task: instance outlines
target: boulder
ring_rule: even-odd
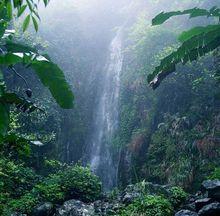
[[[211,202],[212,204],[212,199],[210,198],[202,198],[204,199],[199,199],[195,201],[195,205],[196,211],[198,211],[206,205],[210,204]]]
[[[128,185],[123,192],[121,196],[121,202],[126,205],[129,205],[131,203],[137,198],[141,196],[141,191],[139,187],[137,186],[139,185]]]
[[[70,201],[66,201],[60,208],[58,208],[54,216],[90,216],[94,215],[94,207],[93,205],[89,205],[82,202],[78,200],[68,200]]]
[[[33,210],[33,216],[49,216],[53,214],[54,208],[53,204],[49,202],[47,202],[39,206]]]
[[[122,198],[122,203],[126,205],[128,205],[132,203],[136,198],[140,197],[140,194],[135,192],[131,193],[126,193]]]
[[[174,215],[177,216],[197,216],[199,215],[195,212],[188,210],[182,210],[178,212]]]
[[[203,207],[198,213],[199,216],[219,216],[220,214],[220,204],[219,202],[215,202],[210,204],[209,204]]]
[[[164,185],[154,184],[150,182],[144,182],[143,180],[143,182],[136,184],[132,185],[128,185],[121,195],[121,199],[120,199],[123,204],[127,205],[133,202],[134,200],[135,199],[139,197],[144,193],[150,194],[153,195],[160,194],[158,195],[163,195],[167,197],[169,196],[171,186],[167,185],[163,186]]]
[[[220,180],[206,180],[208,181],[204,181],[202,184],[201,189],[203,193],[207,192],[208,193],[208,197],[211,198],[218,200],[220,200]]]

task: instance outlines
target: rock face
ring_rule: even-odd
[[[220,200],[220,181],[218,180],[206,180],[208,181],[204,181],[202,184],[201,188],[202,192],[206,192],[208,193],[208,197],[211,198],[215,199]]]
[[[33,211],[33,216],[49,216],[53,214],[54,208],[53,204],[49,202],[48,202],[46,203],[45,203],[39,206],[35,209]]]
[[[187,210],[182,210],[178,212],[174,215],[177,216],[197,216],[199,215],[195,212]]]
[[[88,205],[83,203],[83,202],[76,200],[68,200],[70,201],[66,201],[60,208],[58,208],[54,216],[90,216],[94,215],[94,206],[92,205]]]
[[[198,215],[201,216],[220,216],[220,204],[219,202],[215,202],[213,203],[212,203],[203,207],[199,212]]]

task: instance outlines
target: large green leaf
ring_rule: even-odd
[[[166,12],[162,12],[155,17],[152,21],[152,25],[160,25],[167,21],[169,19],[174,16],[185,15],[190,15],[190,18],[198,17],[199,16],[216,17],[220,17],[220,12],[219,8],[215,7],[213,7],[213,8],[209,10],[198,8],[194,8],[182,11],[173,11],[165,13]]]
[[[36,111],[34,110],[39,110],[43,112],[43,110],[30,101],[24,98],[19,96],[15,93],[3,93],[5,94],[0,97],[0,102],[3,102],[10,105],[15,105],[19,110],[23,112],[27,112],[30,113]]]
[[[175,67],[178,63],[182,62],[183,64],[196,60],[200,57],[219,47],[220,45],[220,25],[216,28],[212,28],[211,27],[209,31],[202,31],[199,35],[199,33],[185,41],[184,42],[176,51],[172,53],[168,56],[161,60],[161,62],[159,66],[155,68],[155,69],[152,74],[151,73],[148,77],[148,81],[150,84],[154,89],[158,87],[162,80],[169,74],[175,71]]]
[[[202,33],[208,33],[210,31],[214,30],[219,29],[219,25],[209,25],[207,26],[198,26],[189,30],[190,31],[186,31],[182,32],[180,36],[179,35],[179,40],[180,42],[184,42],[188,40],[193,37]]]
[[[30,18],[31,18],[30,14],[28,15],[27,16],[24,21],[23,24],[22,29],[23,27],[23,31],[24,33],[27,29],[30,23]]]
[[[64,75],[60,68],[55,64],[49,61],[42,61],[40,62],[35,60],[32,64],[33,69],[35,70],[41,81],[46,87],[48,87],[51,93],[59,105],[63,108],[64,108],[68,109],[73,108],[73,102],[74,98],[71,90],[65,79]]]
[[[10,40],[7,40],[5,45],[5,49],[6,48],[8,52],[17,52],[30,53],[32,52],[37,53],[37,50],[35,48],[25,45],[14,42]]]
[[[74,97],[70,87],[68,84],[62,71],[57,65],[53,63],[43,56],[31,53],[8,53],[0,56],[0,64],[4,65],[8,65],[8,66],[20,63],[27,64],[31,66],[39,77],[42,83],[47,87],[48,87],[52,95],[55,99],[56,101],[62,108],[67,109],[73,108],[73,105]],[[15,49],[19,48],[20,47],[15,47]],[[23,51],[23,46],[22,49]]]
[[[27,7],[26,3],[25,5],[23,5],[19,8],[17,13],[17,17],[19,17],[23,14]]]

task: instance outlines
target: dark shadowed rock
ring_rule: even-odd
[[[9,216],[28,216],[25,214],[23,214],[15,212],[16,213],[13,213]]]
[[[52,203],[48,202],[46,203],[45,203],[39,206],[33,210],[33,216],[49,216],[53,214],[54,207]]]
[[[177,216],[197,216],[199,215],[195,212],[188,210],[182,210],[178,212],[174,215]]]
[[[204,181],[202,184],[201,189],[203,193],[208,192],[208,197],[211,198],[215,199],[220,200],[220,181],[218,180],[206,180],[208,181]]]
[[[212,199],[210,198],[202,198],[204,199],[199,199],[195,201],[195,205],[196,211],[198,211],[205,206],[211,203],[212,201]]]
[[[195,204],[196,203],[189,203],[187,204],[182,207],[183,209],[193,211],[193,212],[196,211]]]
[[[212,203],[203,207],[198,213],[199,216],[220,216],[220,203],[218,202],[214,202],[216,203]]]
[[[76,200],[71,200],[67,201],[56,211],[55,216],[90,216],[94,215],[94,209],[93,205],[88,205],[83,203],[83,202]]]

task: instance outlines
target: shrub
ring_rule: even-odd
[[[171,203],[174,207],[175,208],[179,207],[185,200],[186,202],[187,194],[181,187],[172,187],[170,190],[170,196],[169,198]]]
[[[216,169],[212,172],[210,176],[208,176],[208,179],[211,180],[216,180],[214,179],[220,180],[220,167],[216,168],[214,168]]]
[[[10,160],[3,158],[1,159],[0,160],[0,182],[1,186],[0,189],[0,193],[8,193],[10,197],[17,197],[21,196],[28,191],[32,189],[35,184],[39,181],[39,176],[30,168],[25,167],[23,164],[17,164],[14,162]]]
[[[22,213],[30,214],[34,207],[38,205],[39,203],[48,201],[59,205],[62,201],[70,199],[78,199],[86,202],[93,201],[99,197],[101,192],[101,184],[97,176],[92,173],[89,168],[85,168],[81,166],[77,165],[73,166],[66,168],[66,169],[55,174],[50,175],[41,182],[35,185],[33,189],[29,192],[17,199],[10,200],[3,208],[4,215],[10,215],[10,213],[8,214],[5,212],[12,212],[16,211]]]
[[[39,204],[39,199],[36,193],[31,192],[33,193],[28,193],[23,196],[22,197],[18,199],[14,199],[10,201],[9,202],[5,207],[2,215],[6,216],[9,215],[14,212],[23,213],[31,214],[33,208]]]
[[[79,199],[85,202],[95,201],[100,196],[101,190],[101,183],[99,180],[99,178],[92,173],[89,168],[82,167],[82,166],[77,165],[72,167],[67,168],[65,172],[60,172],[59,175],[61,176],[62,182],[62,186],[64,190],[66,193],[66,197],[70,198]]]
[[[145,196],[134,201],[135,202],[131,204],[122,210],[119,215],[122,216],[141,216],[139,215],[146,216],[169,216],[173,215],[173,209],[171,203],[166,199],[160,196],[157,196],[147,195]]]
[[[37,184],[34,189],[39,195],[41,200],[44,201],[49,201],[53,203],[58,203],[62,202],[65,198],[65,194],[62,188],[62,180],[60,176],[55,174],[54,174],[52,175],[51,175],[47,178],[41,183]]]
[[[51,174],[56,173],[60,170],[62,170],[66,168],[67,166],[66,164],[59,162],[61,161],[55,160],[45,160],[44,162],[43,169],[43,173],[44,175],[48,175]]]

